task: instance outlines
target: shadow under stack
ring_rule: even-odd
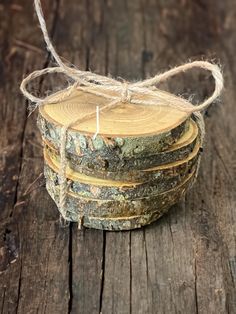
[[[94,140],[93,136],[96,131],[96,118],[79,123],[68,130],[66,146],[66,154],[67,160],[66,177],[68,181],[66,203],[67,221],[77,221],[83,216],[82,222],[85,227],[108,230],[127,230],[141,227],[154,221],[160,217],[182,198],[194,180],[199,159],[200,143],[200,130],[194,119],[184,112],[164,105],[139,105],[121,102],[116,107],[104,112],[100,112],[100,132]],[[60,101],[60,93],[56,94],[57,103],[40,105],[38,123],[43,138],[44,150],[46,186],[49,193],[58,207],[60,189],[58,177],[60,165],[60,139],[62,126],[71,122],[78,118],[96,110],[96,106],[102,107],[109,102],[105,98],[93,95],[80,90],[73,90],[67,99]]]

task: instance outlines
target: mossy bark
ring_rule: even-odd
[[[133,181],[143,182],[146,181],[153,181],[157,179],[162,180],[168,177],[170,178],[178,175],[183,176],[187,174],[196,161],[200,153],[200,146],[197,142],[192,152],[184,159],[178,162],[174,162],[164,165],[161,167],[155,167],[147,168],[142,170],[132,169],[128,171],[121,170],[113,171],[107,171],[95,169],[91,169],[84,166],[83,167],[76,164],[69,159],[67,159],[68,165],[71,169],[79,173],[80,173],[97,178],[128,182]],[[50,154],[58,163],[60,163],[60,159],[57,151],[46,146],[45,145],[46,152]]]
[[[121,170],[116,172],[114,171],[106,171],[95,169],[90,169],[85,167],[81,167],[75,166],[69,161],[69,166],[76,171],[85,174],[89,176],[93,176],[98,178],[115,180],[134,181],[144,180],[142,181],[159,179],[161,180],[167,177],[167,176],[172,177],[178,174],[183,177],[188,172],[191,165],[195,163],[197,158],[199,154],[194,156],[191,160],[185,162],[185,161],[178,163],[172,163],[167,165],[171,167],[153,167],[154,170],[149,169],[137,170],[132,169],[132,170],[123,171]]]
[[[87,155],[81,156],[69,153],[67,153],[67,159],[70,165],[71,169],[80,172],[100,173],[101,172],[129,172],[133,170],[140,170],[149,168],[181,160],[186,159],[193,150],[197,142],[198,138],[196,138],[189,144],[172,151],[160,152],[155,155],[145,156],[141,158],[125,158],[121,159],[113,157],[113,158],[104,157],[104,158],[96,154],[93,159],[92,157]],[[59,151],[53,148],[45,143],[45,147],[52,154],[59,160]]]
[[[165,213],[171,206],[177,202],[184,196],[186,191],[191,184],[195,174],[190,174],[187,179],[178,186],[164,193],[154,195],[133,200],[116,201],[114,200],[101,200],[78,197],[77,194],[70,192],[67,193],[66,203],[65,207],[67,220],[72,221],[79,221],[82,216],[83,224],[85,227],[109,230],[127,230],[137,228],[152,222]],[[47,180],[46,184],[47,190],[57,205],[59,201],[59,185],[55,185],[54,180]]]
[[[127,158],[141,158],[148,155],[152,155],[167,149],[176,142],[189,127],[189,118],[173,129],[160,134],[142,137],[143,136],[121,137],[105,137],[98,134],[95,140],[94,137],[69,128],[66,145],[66,152],[69,153],[82,156],[90,160],[95,160],[100,158],[111,161],[118,161]],[[49,142],[57,149],[59,149],[61,132],[61,127],[55,123],[47,121],[39,112],[38,121],[38,125],[42,135]]]
[[[167,172],[161,179],[159,178],[142,182],[137,182],[132,184],[126,185],[112,185],[113,181],[106,181],[102,184],[84,182],[77,180],[72,181],[69,185],[68,190],[76,194],[81,197],[93,198],[106,200],[107,199],[120,201],[125,200],[131,200],[144,197],[155,195],[169,190],[174,188],[184,180],[186,179],[186,177],[196,169],[197,159],[195,163],[190,163],[185,175],[181,175],[176,172],[174,176],[173,175],[169,177]],[[49,165],[45,164],[45,169],[44,171],[46,179],[53,182],[57,186],[59,181],[58,173],[52,169]],[[93,182],[93,178],[91,178],[90,182]],[[106,182],[110,182],[107,185]]]

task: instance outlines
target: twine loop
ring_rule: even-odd
[[[41,5],[40,0],[34,0],[35,8],[43,35],[48,49],[51,53],[58,65],[57,67],[49,67],[45,69],[35,71],[27,76],[22,82],[20,87],[22,92],[31,102],[36,103],[36,107],[45,103],[54,103],[62,100],[61,98],[56,100],[50,97],[38,98],[27,91],[27,84],[32,80],[48,73],[62,73],[74,81],[74,84],[63,91],[63,99],[69,96],[74,88],[79,89],[92,94],[106,98],[109,100],[108,104],[90,113],[79,119],[77,118],[69,124],[63,126],[61,132],[60,155],[61,159],[59,175],[60,179],[60,184],[59,207],[64,219],[67,219],[65,209],[67,185],[66,174],[66,167],[67,163],[66,156],[66,146],[67,130],[75,124],[97,116],[97,129],[94,136],[97,136],[99,129],[99,112],[110,109],[122,102],[123,103],[130,103],[138,105],[161,105],[173,107],[188,113],[189,115],[194,114],[200,128],[201,138],[201,144],[202,146],[205,132],[203,116],[200,112],[205,109],[220,95],[223,88],[223,77],[220,68],[215,64],[205,61],[195,61],[175,67],[163,73],[155,75],[154,77],[133,83],[125,81],[124,83],[110,77],[100,75],[87,71],[82,71],[76,68],[67,66],[61,59],[57,53],[49,37]],[[211,72],[215,82],[215,88],[211,96],[202,103],[195,106],[181,97],[166,93],[156,88],[157,85],[176,75],[187,71],[194,68],[200,68]]]

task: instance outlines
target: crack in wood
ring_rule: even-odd
[[[106,231],[102,231],[103,235],[103,250],[102,259],[101,276],[101,285],[100,290],[99,307],[99,313],[102,313],[103,294],[104,290],[105,273],[106,254]]]
[[[148,255],[147,249],[146,236],[146,230],[144,227],[143,231],[144,243],[145,254],[146,270],[147,285],[148,287],[149,281],[149,271],[148,266],[149,268]]]
[[[25,101],[25,107],[24,105],[25,111],[25,117],[23,126],[23,130],[21,136],[21,141],[20,139],[21,144],[20,146],[19,161],[20,159],[19,166],[17,175],[17,179],[15,189],[13,205],[12,210],[9,214],[9,217],[12,217],[13,215],[16,204],[20,201],[18,199],[19,195],[20,181],[22,169],[23,163],[23,145],[25,136],[25,132],[27,123],[27,113],[26,115],[27,109],[27,101]]]
[[[195,252],[194,267],[194,288],[195,298],[195,302],[196,314],[200,313],[199,312],[198,297],[197,281],[197,257],[196,259],[197,252]]]
[[[22,261],[20,258],[20,268],[19,272],[18,287],[17,293],[16,308],[16,314],[18,313],[19,306],[21,295],[21,291],[22,275]]]
[[[231,173],[228,169],[226,164],[225,164],[224,160],[221,155],[219,150],[218,147],[217,147],[214,139],[212,139],[214,149],[216,153],[216,154],[218,157],[223,166],[223,170],[224,169],[227,176],[230,180],[231,184],[233,184],[234,180],[232,177]]]
[[[130,266],[129,264],[130,270],[130,313],[132,313],[132,252],[131,247],[132,246],[131,242],[132,244],[131,240],[132,234],[131,236],[131,231],[129,231],[129,256]]]
[[[168,219],[169,217],[168,222],[169,227],[171,238],[173,250],[174,252],[174,240],[172,228],[170,218],[169,216]],[[173,253],[172,256],[174,255]]]
[[[234,287],[236,287],[236,256],[235,256],[229,259],[229,265],[231,273],[233,284],[234,282]]]
[[[48,250],[48,252],[46,262],[46,270],[45,274],[44,287],[44,294],[46,293],[45,303],[44,310],[44,314],[48,313],[47,312],[48,299],[48,295],[46,287],[47,287],[48,271],[49,262],[50,250]]]
[[[2,302],[1,310],[1,314],[4,314],[4,311],[3,313],[4,309],[5,298],[6,288],[7,287],[3,287],[3,291]]]
[[[69,314],[72,312],[73,300],[73,225],[74,224],[70,223],[69,228],[69,236],[68,255],[68,265],[69,269],[68,274],[69,272],[68,279],[69,292],[68,309],[68,314]]]

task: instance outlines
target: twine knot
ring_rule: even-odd
[[[122,89],[121,98],[121,102],[125,103],[128,102],[128,103],[131,102],[131,91],[129,89],[129,83],[127,82],[123,83],[122,84]]]

